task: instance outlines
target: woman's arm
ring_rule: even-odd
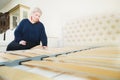
[[[15,37],[15,41],[19,43],[22,39],[22,32],[24,25],[24,20],[22,20],[17,27],[14,33]]]

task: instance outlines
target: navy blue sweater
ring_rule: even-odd
[[[19,41],[24,40],[31,43],[40,44],[40,42],[42,42],[42,46],[47,46],[47,38],[44,26],[41,22],[38,22],[33,24],[27,19],[23,19],[17,27],[14,33],[15,37],[14,41],[19,43]]]

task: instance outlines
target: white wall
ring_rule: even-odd
[[[42,9],[43,13],[42,18],[41,16],[41,20],[44,24],[46,28],[47,34],[48,36],[53,37],[58,37],[59,42],[58,45],[59,46],[61,46],[62,34],[62,30],[61,30],[65,23],[66,22],[71,19],[82,16],[85,16],[97,14],[111,12],[120,11],[120,0],[12,0],[12,2],[11,2],[6,6],[2,9],[2,11],[7,10],[8,10],[8,8],[14,7],[12,6],[19,3],[24,4],[32,8],[33,7],[38,6]]]

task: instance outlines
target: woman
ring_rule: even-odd
[[[45,48],[47,47],[47,38],[44,26],[39,20],[39,19],[42,14],[41,10],[38,8],[36,8],[32,10],[31,13],[31,17],[30,15],[29,19],[23,19],[17,27],[14,33],[15,37],[15,39],[8,45],[6,50],[8,51],[13,50],[20,50],[29,49],[34,47],[41,44],[39,43],[42,42],[42,47]]]

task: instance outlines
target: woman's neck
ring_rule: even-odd
[[[29,20],[33,25],[35,23],[32,18],[31,16],[29,19]]]

